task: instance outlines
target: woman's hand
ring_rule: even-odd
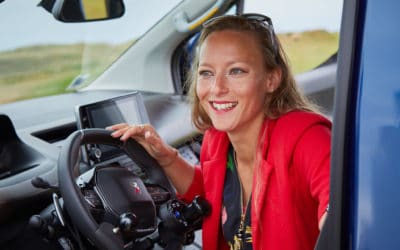
[[[179,156],[178,151],[164,142],[155,130],[150,124],[130,125],[123,123],[107,127],[108,130],[115,130],[111,135],[115,138],[120,138],[120,140],[125,141],[132,138],[142,145],[146,150],[160,165],[164,170],[166,174],[176,189],[179,194],[185,194],[192,182],[194,174],[194,167]]]
[[[149,124],[129,125],[125,123],[121,123],[106,128],[106,129],[115,131],[111,135],[115,138],[119,137],[121,141],[125,141],[132,137],[134,139],[143,146],[150,155],[156,160],[157,160],[161,167],[166,168],[172,165],[176,159],[178,155],[178,151],[167,144],[163,141],[154,128]]]

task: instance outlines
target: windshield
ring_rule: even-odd
[[[81,23],[65,23],[57,21],[52,15],[37,5],[40,1],[13,0],[3,2],[0,6],[0,15],[1,19],[0,26],[1,33],[0,52],[0,103],[6,103],[43,96],[52,95],[73,91],[89,84],[131,46],[169,11],[182,0],[148,0],[144,1],[134,0],[124,1],[126,10],[125,15],[120,18],[105,21]]]

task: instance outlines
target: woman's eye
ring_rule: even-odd
[[[204,79],[208,79],[208,78],[212,77],[212,73],[210,71],[202,70],[203,71],[199,71],[199,76]]]
[[[234,68],[230,70],[229,75],[233,76],[234,77],[238,77],[244,74],[245,73],[246,73],[245,71],[239,68]]]

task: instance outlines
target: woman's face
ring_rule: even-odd
[[[200,104],[207,113],[211,120],[214,127],[219,130],[229,132],[237,132],[256,126],[256,123],[260,123],[264,118],[263,108],[266,95],[276,89],[276,81],[273,80],[272,74],[266,71],[263,60],[261,49],[257,42],[256,38],[250,33],[227,30],[212,32],[205,40],[200,48],[199,55],[199,65],[197,75],[197,82],[196,91]]]

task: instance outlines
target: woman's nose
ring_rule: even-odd
[[[225,93],[229,91],[228,85],[228,81],[227,77],[223,74],[219,74],[215,76],[214,81],[212,84],[211,89],[213,92],[218,93]]]

